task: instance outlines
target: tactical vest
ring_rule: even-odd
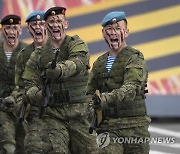
[[[24,48],[26,45],[25,43],[19,42],[18,46],[12,51],[12,55],[9,62],[7,62],[7,58],[5,52],[3,48],[3,42],[0,42],[0,70],[1,74],[0,79],[0,97],[5,97],[10,95],[15,86],[14,80],[15,72],[16,57],[20,50]]]
[[[57,62],[61,62],[65,61],[69,59],[70,52],[72,52],[72,50],[76,45],[76,52],[78,52],[81,54],[79,51],[87,52],[85,56],[81,59],[84,64],[85,67],[79,72],[73,76],[65,79],[56,79],[51,82],[50,87],[51,94],[53,95],[54,103],[57,104],[61,104],[59,105],[70,103],[77,103],[86,102],[85,100],[87,99],[87,95],[85,95],[87,82],[88,78],[89,60],[89,56],[87,47],[85,43],[77,36],[69,37],[71,36],[66,36],[65,40],[64,41],[60,47],[60,51],[58,55]],[[44,48],[42,53],[41,54],[41,58],[39,59],[39,63],[38,65],[41,73],[42,72],[43,72],[48,62],[51,62],[54,56],[53,50],[54,49],[50,48],[50,44],[46,44],[46,45],[42,47]],[[84,47],[78,49],[78,46],[84,44]]]
[[[108,55],[108,52],[103,55],[99,57],[94,66],[95,70],[95,75],[97,86],[101,93],[104,92],[110,92],[114,89],[118,89],[122,86],[124,81],[125,67],[128,60],[131,55],[135,53],[140,54],[142,54],[140,52],[130,47],[126,47],[118,54],[110,72],[109,73],[106,69],[106,63]],[[111,106],[109,105],[103,112],[104,116],[114,117],[125,117],[142,116],[146,115],[145,99],[144,94],[144,90],[145,86],[143,86],[143,87],[140,92],[136,92],[138,93],[133,101],[126,101],[125,99],[121,102],[114,102],[115,106]],[[145,85],[146,83],[143,84]]]

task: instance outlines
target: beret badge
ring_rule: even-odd
[[[112,20],[112,23],[116,23],[117,21],[116,17],[115,19],[114,17]]]
[[[13,19],[11,19],[13,18],[9,19],[9,21],[12,25],[13,22]]]
[[[51,15],[55,15],[56,14],[54,10],[53,12],[52,10]]]
[[[40,15],[38,15],[36,16],[37,20],[40,20],[41,16],[40,18]]]

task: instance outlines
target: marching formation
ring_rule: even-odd
[[[148,128],[151,120],[146,111],[145,101],[147,90],[148,70],[142,53],[138,50],[126,44],[126,39],[129,33],[128,24],[124,11],[110,12],[102,19],[102,34],[109,47],[94,63],[91,70],[89,63],[90,56],[87,44],[78,35],[70,36],[66,34],[69,24],[66,14],[66,8],[62,7],[51,7],[46,12],[40,11],[34,11],[26,17],[27,28],[33,40],[32,44],[25,44],[18,39],[22,32],[21,25],[21,18],[15,14],[7,15],[1,20],[3,41],[0,42],[0,146],[0,154],[97,154],[149,154],[149,142],[139,143],[115,143],[107,139],[107,133],[109,138],[126,138],[130,137],[135,138],[149,138]]]

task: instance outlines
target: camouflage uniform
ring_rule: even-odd
[[[19,51],[27,45],[21,42],[20,41],[17,47],[16,47],[12,53],[12,55],[9,62],[7,62],[7,60],[4,49],[3,48],[3,42],[1,42],[0,45],[0,70],[1,74],[0,81],[0,97],[2,97],[4,98],[8,96],[12,93],[13,97],[16,97],[16,92],[13,93],[11,92],[14,90],[15,86],[14,82],[15,70],[16,57]],[[15,129],[14,120],[15,117],[10,113],[5,112],[0,110],[0,153],[5,153],[6,150],[11,152],[14,150],[15,140],[15,135],[14,137]]]
[[[22,75],[25,69],[26,63],[30,57],[31,53],[33,52],[35,48],[34,46],[34,42],[24,48],[18,53],[17,58],[16,64],[15,67],[15,84],[18,86],[17,95],[16,103],[19,104],[20,104],[22,100],[22,96],[24,93],[24,80],[22,79]],[[15,135],[16,145],[15,154],[23,154],[25,153],[24,144],[25,133],[24,126],[25,123],[18,123],[16,129],[16,137]]]
[[[94,63],[88,84],[87,89],[87,94],[93,95],[97,89],[104,94],[109,101],[107,105],[103,107],[103,120],[99,126],[96,130],[97,134],[108,132],[110,136],[111,141],[109,145],[103,148],[101,153],[105,153],[112,154],[116,153],[121,154],[126,153],[145,154],[149,153],[149,143],[137,144],[127,144],[113,143],[112,137],[149,137],[148,127],[151,119],[147,116],[145,102],[145,94],[144,92],[147,80],[148,74],[147,67],[144,60],[142,53],[135,49],[131,47],[127,46],[120,51],[116,57],[116,58],[109,73],[106,69],[106,63],[109,52],[107,52],[98,58]]]
[[[62,72],[59,78],[51,80],[50,89],[54,102],[50,107],[47,107],[42,119],[39,119],[37,115],[38,111],[38,107],[41,103],[41,99],[37,98],[36,95],[42,88],[42,83],[41,76],[45,70],[48,63],[51,62],[54,56],[54,52],[52,48],[50,48],[50,44],[47,44],[40,49],[36,49],[32,54],[26,65],[25,71],[23,75],[23,78],[28,81],[26,93],[31,103],[31,110],[29,115],[27,119],[28,121],[28,127],[27,134],[25,140],[26,149],[28,153],[38,154],[51,153],[55,154],[56,153],[92,153],[91,150],[95,150],[95,143],[94,137],[88,134],[88,130],[89,124],[87,120],[87,111],[86,109],[88,105],[86,101],[87,97],[85,93],[88,78],[89,60],[89,56],[87,46],[78,36],[71,37],[66,35],[65,39],[60,47],[60,51],[58,55],[57,64],[62,68]],[[94,144],[94,147],[91,146]]]

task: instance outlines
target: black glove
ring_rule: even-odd
[[[59,77],[60,76],[62,71],[60,66],[59,65],[55,65],[57,66],[53,69],[51,67],[51,62],[49,62],[47,66],[46,73],[47,78],[51,79],[55,79]]]
[[[14,103],[15,105],[15,101],[13,97],[11,96],[9,96],[4,99],[2,99],[2,101],[0,105],[0,108],[4,111],[11,112],[12,110],[15,106]]]
[[[92,105],[95,110],[98,109],[96,110],[101,110],[105,108],[106,107],[108,103],[108,99],[109,97],[108,93],[97,93],[99,94],[95,93],[92,98],[93,102],[93,105]]]

